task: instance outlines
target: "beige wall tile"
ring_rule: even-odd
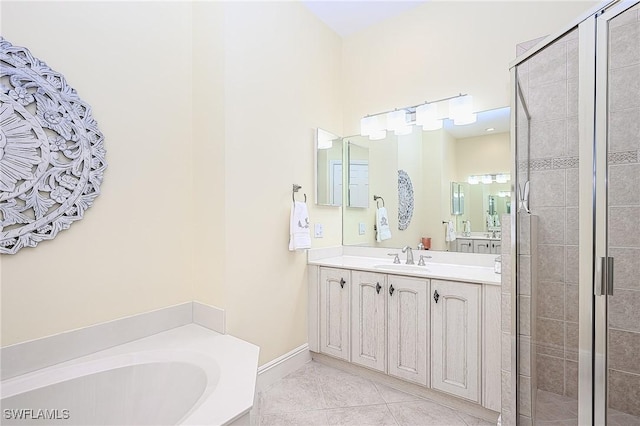
[[[636,416],[640,416],[640,375],[636,375],[609,369],[609,407]]]
[[[640,333],[630,332],[613,329],[609,329],[609,368],[636,374],[640,374]]]
[[[537,355],[537,379],[538,389],[544,390],[562,395],[564,392],[564,360],[560,358],[556,358],[543,355]]]

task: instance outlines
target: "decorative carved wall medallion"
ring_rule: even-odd
[[[406,171],[402,170],[398,170],[398,197],[399,201],[398,216],[398,226],[399,230],[406,230],[410,223],[412,218],[414,207],[414,193],[412,183],[410,178]]]
[[[53,70],[23,47],[15,46],[0,36],[0,253],[13,254],[24,247],[35,247],[40,241],[53,239],[59,231],[69,228],[72,222],[82,219],[84,213],[98,195],[106,167],[103,136],[91,114],[91,107],[79,98],[75,90],[68,85],[63,75]]]

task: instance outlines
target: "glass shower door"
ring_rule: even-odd
[[[595,156],[596,160],[595,271],[595,303],[594,414],[594,424],[616,424],[640,424],[640,157],[640,9],[637,2],[622,2],[598,16],[596,26],[596,137]]]

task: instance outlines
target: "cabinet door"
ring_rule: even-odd
[[[349,286],[350,275],[349,271],[345,270],[326,268],[321,268],[320,275],[320,352],[347,360],[349,360]]]
[[[476,253],[483,253],[490,254],[491,252],[491,245],[489,240],[473,240],[473,252]]]
[[[427,333],[429,319],[427,309],[428,303],[429,281],[412,278],[390,275],[388,279],[388,360],[388,374],[426,386],[428,382],[427,366],[428,346]]]
[[[501,254],[501,240],[492,240],[491,243],[491,253],[494,254]]]
[[[457,239],[457,251],[460,252],[472,253],[473,251],[473,244],[472,240],[468,239]]]
[[[436,280],[432,280],[431,287],[431,319],[432,323],[431,344],[431,362],[432,388],[440,390],[479,403],[480,393],[480,327],[481,323],[480,312],[480,303],[481,285]]]
[[[351,362],[384,372],[386,365],[385,358],[386,348],[386,275],[382,274],[357,271],[351,271],[351,334],[352,338],[351,345]]]

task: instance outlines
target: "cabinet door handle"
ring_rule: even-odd
[[[390,285],[389,292],[390,296],[392,296],[395,290],[393,286],[394,285]]]
[[[436,289],[433,296],[435,303],[439,303],[438,302],[440,296],[437,291]]]
[[[343,289],[346,282],[345,281],[343,278],[341,278],[340,283],[341,288]]]
[[[377,294],[380,294],[380,291],[382,287],[380,286],[379,281],[376,285],[376,288]]]

